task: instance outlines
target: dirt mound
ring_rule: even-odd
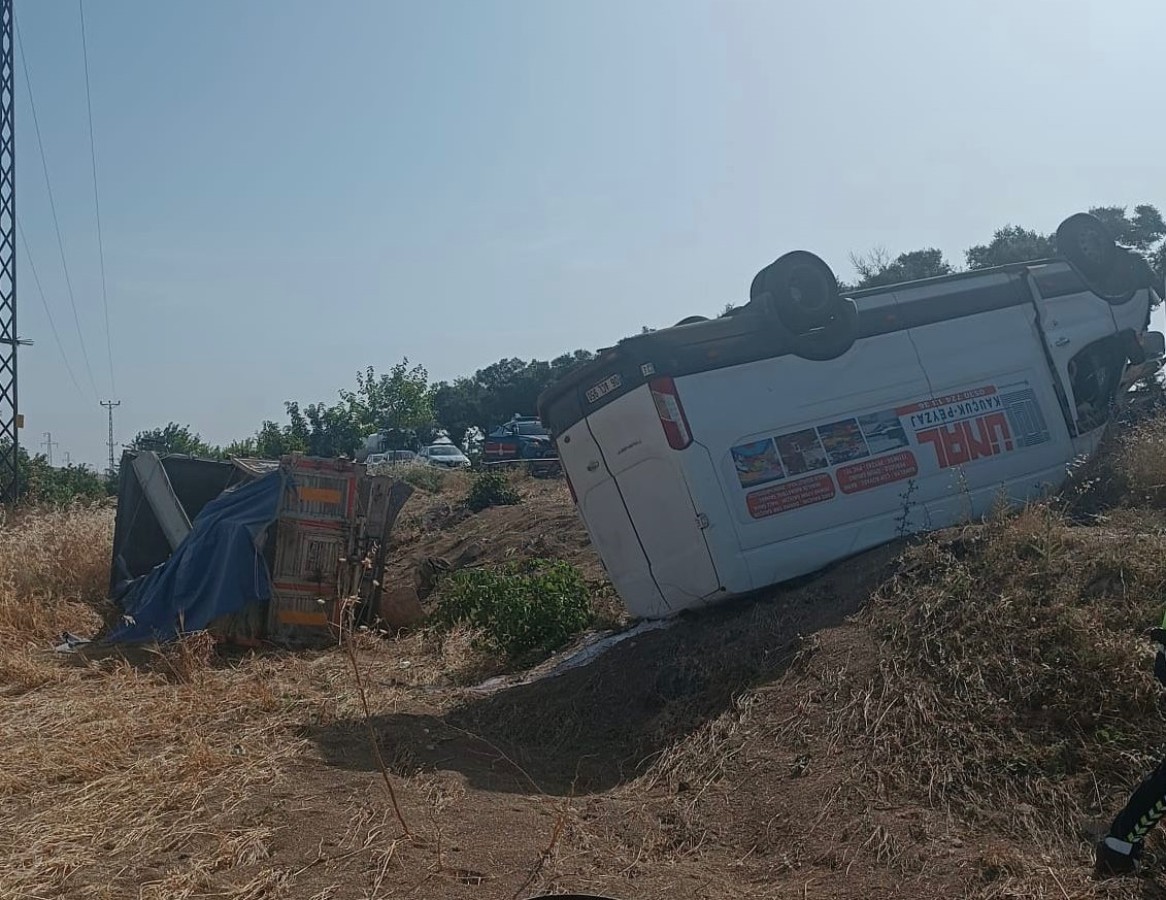
[[[731,708],[742,694],[780,678],[814,633],[840,625],[866,602],[887,576],[900,548],[884,547],[850,561],[798,586],[784,589],[759,602],[747,600],[679,618],[674,624],[618,644],[591,664],[539,681],[487,694],[468,692],[440,719],[447,727],[446,742],[432,758],[417,756],[417,765],[449,764],[450,746],[465,732],[499,746],[546,791],[554,793],[596,793],[641,776],[674,743]],[[416,717],[401,714],[377,723],[385,737],[418,732]],[[466,774],[489,789],[506,789],[494,775],[474,765]],[[429,716],[421,716],[423,730],[438,724]],[[509,772],[504,781],[523,791],[530,785],[514,784]]]
[[[456,561],[459,566],[506,562],[516,558],[540,556],[565,560],[580,567],[588,576],[597,580],[603,578],[602,569],[563,480],[514,477],[513,482],[522,500],[519,505],[494,507],[473,514],[465,504],[465,487],[459,480],[435,496],[417,492],[404,511],[395,535],[390,573],[399,575],[425,558],[436,557]]]
[[[390,561],[386,569],[386,600],[381,611],[384,618],[393,626],[410,625],[424,617],[424,605],[442,574],[459,569],[537,558],[561,560],[576,566],[591,585],[604,622],[613,623],[624,619],[622,607],[616,600],[563,480],[515,475],[510,478],[522,501],[518,505],[493,507],[474,513],[466,505],[467,480],[450,477],[440,492],[433,494],[417,491],[406,506],[394,535]],[[399,611],[407,607],[414,615],[401,615]]]

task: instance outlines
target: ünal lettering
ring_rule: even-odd
[[[963,421],[918,432],[917,438],[921,444],[928,443],[934,447],[940,468],[957,466],[979,459],[994,456],[1013,449],[1013,443],[1005,414],[998,412],[970,420]]]

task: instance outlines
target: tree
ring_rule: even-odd
[[[941,250],[929,248],[902,253],[893,259],[885,248],[877,247],[864,256],[851,254],[851,260],[860,278],[854,288],[861,289],[951,274],[955,269],[944,259]]]
[[[290,403],[284,405],[295,408],[295,419],[297,427],[294,433],[292,424],[282,426],[272,420],[265,420],[253,437],[233,442],[223,450],[225,456],[232,457],[271,459],[278,459],[291,453],[307,451],[311,430],[309,420],[299,412],[298,404]]]
[[[182,455],[210,458],[221,458],[222,451],[202,440],[201,435],[192,431],[190,426],[171,422],[164,427],[139,432],[128,446],[133,450],[152,450],[161,454]]]
[[[25,447],[19,447],[17,456],[20,490],[20,502],[27,504],[65,505],[76,502],[88,503],[103,499],[114,489],[114,483],[87,466],[78,464],[61,467],[50,466],[44,454],[30,455]],[[11,452],[11,444],[5,443],[2,449],[6,452]]]
[[[472,377],[460,377],[451,382],[441,382],[435,385],[431,393],[431,401],[436,421],[454,443],[463,447],[467,432],[477,426],[481,419],[484,390]]]
[[[1166,274],[1166,222],[1157,208],[1148,204],[1135,205],[1133,215],[1127,215],[1126,208],[1117,206],[1091,208],[1090,213],[1102,221],[1112,233],[1117,243],[1141,255],[1156,274],[1159,291]]]
[[[257,451],[257,441],[255,437],[233,441],[221,449],[225,458],[254,458],[260,455]]]
[[[1166,273],[1166,223],[1156,206],[1141,204],[1134,207],[1132,214],[1127,214],[1126,207],[1118,206],[1093,207],[1088,211],[1107,227],[1118,244],[1143,256],[1161,280]],[[997,231],[989,244],[972,246],[965,252],[969,269],[977,269],[1025,262],[1055,256],[1057,252],[1055,234],[1043,234],[1014,225],[1008,225]]]
[[[42,454],[29,458],[22,470],[26,488],[25,501],[30,502],[63,505],[75,502],[94,502],[108,495],[114,482],[108,480],[89,467],[82,465],[72,465],[53,468]]]
[[[287,435],[287,442],[303,446],[305,454],[316,457],[329,458],[343,456],[354,457],[363,440],[363,432],[349,405],[341,404],[326,406],[322,403],[309,404],[301,410],[298,403],[288,402],[286,406],[291,423]]]
[[[1117,206],[1090,208],[1090,213],[1101,221],[1111,231],[1117,243],[1146,255],[1153,254],[1158,248],[1162,239],[1166,234],[1166,224],[1156,207],[1146,204],[1135,206],[1133,216],[1126,215],[1126,208]]]
[[[581,366],[593,361],[596,357],[595,353],[588,350],[579,349],[571,353],[563,354],[553,359],[550,364],[552,383],[558,380]]]
[[[547,387],[595,358],[594,352],[581,349],[558,356],[549,361],[508,358],[478,370],[474,375],[436,384],[431,394],[436,423],[447,432],[452,440],[460,443],[473,428],[486,433],[515,414],[532,415],[536,413],[538,397]]]
[[[254,438],[256,455],[261,458],[272,459],[277,459],[294,452],[304,452],[307,448],[306,439],[293,434],[290,426],[281,426],[270,420],[265,420]]]
[[[991,241],[987,244],[974,246],[968,249],[965,255],[969,269],[979,269],[1049,258],[1055,255],[1055,239],[1053,235],[1046,235],[1009,224],[996,231]]]
[[[272,460],[297,451],[312,456],[328,458],[343,456],[354,457],[368,434],[382,432],[388,434],[388,447],[395,449],[413,446],[419,437],[427,437],[434,420],[427,371],[421,366],[409,367],[407,358],[378,377],[373,367],[357,373],[356,391],[340,390],[340,402],[330,405],[321,402],[302,405],[297,401],[285,401],[288,422],[284,425],[266,419],[252,438],[233,443],[227,450],[231,455],[252,455]]]
[[[348,409],[354,423],[363,434],[381,432],[387,435],[391,449],[401,449],[414,442],[418,433],[434,425],[434,413],[427,371],[421,364],[410,367],[406,358],[378,377],[370,365],[363,373],[357,372],[357,391],[342,390],[340,394]]]

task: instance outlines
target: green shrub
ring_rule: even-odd
[[[515,505],[521,502],[521,496],[512,488],[503,474],[496,472],[487,472],[476,475],[465,502],[473,512],[478,512],[490,507],[497,506]]]
[[[576,568],[565,562],[536,559],[499,567],[460,570],[445,578],[439,588],[434,621],[440,629],[463,623],[481,631],[480,645],[513,659],[535,651],[549,653],[560,648],[592,622],[592,614],[586,582]]]
[[[446,480],[447,472],[432,466],[406,466],[401,478],[414,487],[429,493],[439,493],[444,486]]]

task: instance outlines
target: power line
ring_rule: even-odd
[[[25,83],[29,98],[33,122],[38,144],[59,249],[68,293],[72,309],[86,370],[95,396],[99,396],[86,347],[67,264],[64,245],[47,166],[47,160],[40,131],[27,60],[19,28],[14,27],[25,78]]]
[[[108,359],[112,393],[117,394],[114,370],[103,242],[99,196],[92,109],[86,33],[83,0],[78,0],[84,64],[93,183],[102,291]]]
[[[65,368],[74,386],[83,400],[87,399],[75,375],[61,339],[39,277],[22,224],[18,220],[17,225],[22,244],[29,264],[29,268],[43,305],[54,338],[62,357]]]

